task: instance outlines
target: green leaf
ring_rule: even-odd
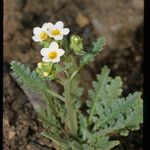
[[[74,102],[75,103],[79,102],[79,98],[80,100],[82,95],[83,95],[83,91],[84,89],[79,85],[79,81],[78,78],[74,78],[71,83],[71,90],[72,88],[71,92],[72,98]]]
[[[90,52],[87,52],[82,58],[80,62],[81,65],[83,65],[87,64],[94,59],[94,58],[99,52],[103,50],[103,46],[105,45],[105,39],[102,35],[102,37],[99,37],[96,42],[93,42],[92,45],[92,49],[91,47]]]
[[[79,132],[81,136],[83,141],[85,141],[88,137],[89,136],[88,123],[87,118],[81,114],[79,116],[79,125],[80,129],[79,127]]]
[[[100,134],[96,132],[94,133],[89,133],[88,138],[86,141],[87,142],[82,145],[83,150],[109,150],[113,148],[119,144],[120,142],[117,140],[110,140],[109,136],[104,136],[100,137],[99,135]]]
[[[41,44],[39,45],[46,47],[44,48],[48,48],[50,44],[51,43],[47,41],[43,41],[39,43]]]
[[[97,54],[97,52],[100,52],[105,44],[105,37],[103,36],[101,37],[99,37],[96,42],[93,42],[92,45],[93,46],[92,51],[93,53]]]
[[[102,70],[101,74],[97,76],[97,82],[93,81],[93,90],[88,91],[91,97],[92,101],[89,106],[88,104],[89,109],[88,113],[90,114],[89,121],[90,125],[92,122],[94,125],[93,129],[94,133],[95,131],[99,133],[99,136],[104,136],[114,132],[118,132],[122,135],[127,136],[129,130],[135,130],[139,129],[139,124],[142,123],[143,119],[143,113],[142,111],[143,107],[141,97],[141,92],[136,92],[133,94],[129,94],[129,96],[125,98],[121,98],[122,90],[122,82],[120,77],[115,77],[117,78],[112,79],[109,75],[110,70],[106,67],[105,66]]]
[[[62,134],[62,128],[60,123],[58,119],[54,113],[49,109],[42,108],[37,111],[38,115],[38,116],[39,121],[41,121],[44,128],[50,128],[51,132],[54,133]]]
[[[36,71],[31,71],[29,67],[24,65],[25,64],[21,64],[21,63],[16,61],[12,61],[11,63],[11,67],[13,71],[13,75],[17,78],[17,81],[22,83],[26,88],[29,88],[34,91],[40,93],[46,97],[48,96],[46,95],[52,95],[50,96],[56,97],[61,100],[64,101],[66,100],[61,96],[54,92],[49,89],[48,87],[35,72]]]
[[[34,71],[31,72],[30,68],[28,67],[27,67],[19,62],[15,61],[12,61],[11,63],[11,67],[13,71],[13,75],[16,77],[19,82],[23,83],[25,87],[32,89],[34,91],[38,92],[42,94],[46,92],[47,89],[48,91],[48,88],[46,84],[42,81]]]
[[[91,123],[93,115],[95,114],[96,107],[97,105],[97,101],[100,100],[100,97],[105,97],[106,94],[105,91],[107,84],[110,82],[111,78],[109,77],[109,73],[110,71],[106,66],[102,68],[102,70],[101,75],[97,75],[98,82],[93,82],[93,84],[94,90],[89,90],[89,93],[91,97],[93,102],[91,106],[89,119],[89,123]],[[100,111],[99,109],[98,107],[98,111]]]
[[[99,137],[95,145],[96,149],[96,150],[100,149],[105,150],[109,150],[120,144],[121,143],[117,140],[109,140],[109,136],[104,136],[100,138]]]
[[[49,139],[53,141],[59,145],[64,149],[68,149],[70,147],[68,143],[68,140],[67,140],[63,138],[56,134],[58,133],[55,133],[55,134],[48,131],[45,131],[40,134],[42,135]]]
[[[51,97],[56,97],[64,101],[66,100],[63,97],[52,91],[51,91],[45,83],[45,82],[41,80],[41,79],[35,72],[30,70],[30,68],[21,63],[16,61],[12,61],[11,63],[11,67],[13,71],[13,74],[17,81],[26,89],[28,89],[28,88],[33,91],[37,93],[42,95],[47,101],[47,102],[51,103],[51,109],[53,110],[55,109],[54,102],[52,101],[49,101],[49,99],[51,100]]]

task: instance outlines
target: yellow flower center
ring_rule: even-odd
[[[52,29],[52,35],[57,36],[55,35],[60,35],[60,31],[58,29],[54,29],[53,31]]]
[[[40,35],[40,39],[44,40],[47,39],[47,33],[46,32],[42,32]]]
[[[46,77],[49,75],[48,72],[43,72],[43,75]]]
[[[38,67],[41,68],[42,68],[42,64],[40,63],[38,63]]]
[[[53,51],[49,53],[48,56],[49,59],[53,59],[57,58],[58,55],[56,51]]]

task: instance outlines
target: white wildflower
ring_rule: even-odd
[[[61,21],[59,21],[55,23],[55,25],[51,23],[49,24],[48,33],[49,36],[54,38],[56,40],[62,40],[64,35],[67,35],[68,34],[70,30],[68,28],[64,28],[64,23]]]
[[[59,62],[60,61],[60,57],[66,52],[64,50],[59,48],[58,44],[56,42],[52,42],[49,47],[50,48],[42,48],[41,51],[41,55],[44,56],[42,59],[43,62],[54,62],[52,63],[56,62]]]
[[[47,23],[43,24],[44,25],[40,28],[41,27],[35,27],[33,30],[33,32],[34,36],[32,38],[34,41],[39,42],[46,40],[48,37],[47,31],[49,27],[50,25],[51,27],[51,23]]]

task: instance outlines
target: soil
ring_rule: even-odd
[[[119,13],[120,10],[125,11],[125,7],[130,8],[127,12],[133,19],[133,22],[131,26],[132,19],[123,26],[115,29],[115,34],[106,31],[110,29],[112,19],[112,16],[107,16],[107,13],[103,12],[105,7],[107,11],[112,5],[111,1],[107,2],[103,8],[101,7],[102,1],[100,0],[96,3],[88,0],[46,0],[5,0],[4,3],[4,77],[3,81],[4,83],[3,106],[4,110],[3,115],[3,150],[50,150],[59,149],[57,145],[39,135],[43,128],[37,119],[37,116],[29,99],[12,78],[10,74],[11,70],[10,67],[10,63],[13,59],[29,65],[34,68],[39,61],[41,61],[41,57],[39,51],[40,47],[32,41],[32,31],[35,26],[40,26],[45,22],[49,21],[54,22],[61,20],[65,23],[66,26],[70,28],[72,33],[76,33],[84,38],[84,42],[86,47],[90,46],[91,42],[96,39],[100,34],[111,38],[105,47],[103,52],[97,56],[95,60],[91,63],[81,72],[82,76],[82,83],[88,89],[91,85],[91,81],[96,78],[96,74],[100,72],[100,68],[105,65],[112,69],[111,75],[113,76],[120,75],[124,83],[124,95],[126,95],[130,92],[139,91],[143,91],[143,70],[142,66],[143,56],[143,21],[140,19],[143,11],[142,0],[137,4],[135,0],[131,0],[117,1],[115,5],[117,8],[116,13],[112,8],[114,14]],[[119,137],[121,144],[117,147],[113,149],[117,150],[142,150],[142,138],[143,140],[142,125],[139,131],[130,132],[129,137]],[[102,22],[101,31],[98,31],[98,22]],[[112,22],[116,27],[119,21],[119,17],[116,23]],[[125,27],[126,34],[121,32]]]

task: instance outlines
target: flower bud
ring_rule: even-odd
[[[82,38],[77,35],[72,35],[70,41],[70,48],[76,53],[78,53],[82,51],[83,49],[83,45]]]
[[[55,79],[55,70],[53,68],[51,63],[47,62],[42,62],[38,63],[38,64],[35,71],[36,71],[37,74],[43,79],[48,79],[48,78],[52,80]]]

